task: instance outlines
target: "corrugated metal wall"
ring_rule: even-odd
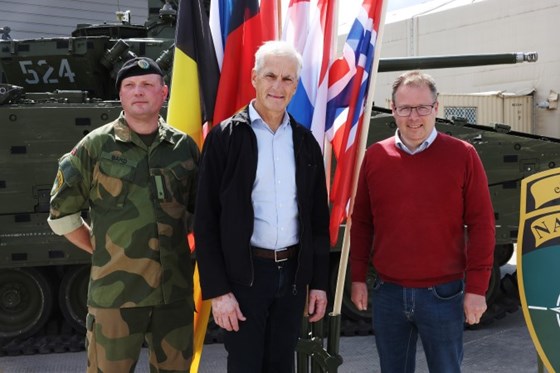
[[[10,36],[14,39],[47,38],[65,36],[69,36],[78,24],[96,24],[117,22],[115,14],[116,10],[131,10],[131,24],[144,24],[148,13],[148,1],[132,0],[16,0],[12,1],[0,0],[0,27],[7,27],[11,29]]]
[[[497,93],[488,95],[480,94],[473,95],[457,94],[441,94],[438,96],[439,106],[438,116],[442,117],[446,117],[446,112],[453,112],[452,108],[473,108],[476,113],[476,123],[487,125],[498,123],[507,124],[514,130],[529,133],[534,133],[534,100],[532,95],[516,96],[518,95],[505,95]],[[466,118],[471,120],[473,118]]]

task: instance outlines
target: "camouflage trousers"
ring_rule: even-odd
[[[137,363],[143,343],[146,341],[149,349],[149,358],[150,372],[189,372],[193,350],[193,303],[189,301],[150,307],[118,308],[101,308],[89,307],[86,322],[86,344],[88,359],[87,373],[116,373],[133,372]]]

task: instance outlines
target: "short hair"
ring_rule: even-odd
[[[435,81],[430,75],[417,70],[406,72],[399,76],[394,82],[392,86],[392,100],[395,104],[395,98],[396,92],[400,86],[409,86],[418,87],[427,86],[430,90],[432,94],[435,102],[437,99],[438,94],[436,86]]]
[[[263,67],[265,57],[270,56],[276,56],[289,57],[293,59],[297,64],[296,79],[299,79],[302,67],[303,61],[301,54],[290,43],[285,41],[274,40],[272,41],[268,41],[259,47],[255,54],[255,62],[254,69],[257,73],[260,72]]]

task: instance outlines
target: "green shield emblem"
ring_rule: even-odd
[[[520,218],[517,248],[517,261],[518,281],[522,308],[526,323],[533,342],[540,357],[549,372],[557,372],[560,368],[560,210],[560,169],[552,169],[532,175],[522,180],[521,191]]]

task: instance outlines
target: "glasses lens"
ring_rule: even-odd
[[[432,110],[432,106],[428,105],[422,105],[424,106],[419,106],[415,109],[417,109],[417,113],[422,116],[430,114],[431,110]]]
[[[397,106],[396,111],[399,116],[409,116],[411,113],[411,107],[407,107],[405,106],[403,107],[398,107]]]

